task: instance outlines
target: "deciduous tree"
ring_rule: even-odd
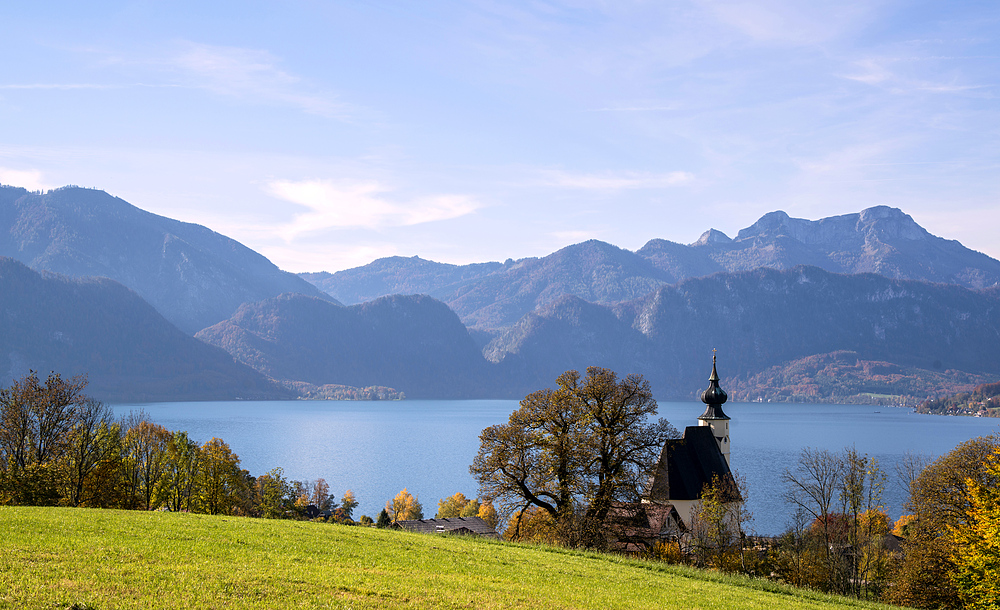
[[[247,490],[247,475],[239,466],[239,459],[224,441],[214,437],[201,447],[201,460],[199,493],[199,506],[201,511],[211,514],[232,514],[242,507]]]
[[[620,379],[609,369],[589,367],[585,378],[575,371],[568,371],[557,378],[557,388],[538,391],[525,397],[507,423],[485,429],[480,436],[480,449],[470,469],[480,485],[480,496],[499,502],[501,512],[508,517],[516,513],[524,516],[531,507],[544,511],[564,534],[563,543],[593,545],[599,538],[597,530],[614,500],[638,500],[663,443],[678,433],[664,419],[651,424],[648,418],[656,412],[656,405],[647,382],[639,374]]]
[[[887,591],[887,600],[895,604],[924,608],[960,608],[963,604],[962,595],[954,580],[957,569],[956,559],[958,548],[953,532],[969,529],[970,515],[974,506],[972,492],[974,488],[995,489],[1000,485],[1000,478],[989,468],[990,458],[1000,446],[1000,438],[992,435],[967,441],[928,465],[913,482],[907,508],[915,515],[907,526],[903,560],[894,566],[891,584]]]
[[[1000,490],[992,486],[986,486],[975,480],[969,480],[968,487],[970,504],[965,525],[958,523],[950,526],[950,533],[956,542],[955,565],[952,580],[966,608],[977,610],[983,610],[1000,608]],[[989,457],[984,467],[984,478],[1000,482],[1000,448]]]
[[[475,516],[479,510],[479,504],[476,500],[468,499],[460,492],[449,497],[439,500],[436,518],[448,518],[468,516]]]
[[[62,494],[65,502],[72,506],[87,504],[95,500],[86,492],[95,488],[89,484],[102,462],[114,457],[112,453],[120,449],[120,443],[116,441],[121,431],[110,408],[99,401],[89,399],[78,409],[76,421],[69,432],[69,437],[62,465],[64,485]]]
[[[423,519],[423,514],[422,507],[417,497],[411,494],[404,488],[391,500],[387,501],[385,509],[392,521],[401,521],[408,520]]]
[[[168,447],[174,436],[166,428],[149,420],[147,415],[141,413],[135,417],[130,417],[124,441],[131,473],[141,507],[147,510],[157,508],[157,503],[153,501],[165,490],[163,485],[168,463]]]
[[[195,496],[201,457],[200,449],[194,441],[190,439],[186,431],[175,431],[168,442],[167,451],[166,470],[164,487],[166,491],[166,500],[168,508],[175,511],[192,510],[192,500]]]
[[[87,402],[83,391],[87,381],[80,376],[66,381],[58,373],[51,373],[42,385],[36,372],[31,371],[27,376],[0,390],[0,494],[4,502],[23,504],[55,504],[59,499],[59,488],[60,475],[56,461],[62,457],[69,444],[70,431],[77,422],[80,408]]]

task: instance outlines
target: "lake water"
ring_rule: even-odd
[[[475,498],[478,487],[467,470],[479,448],[478,435],[484,427],[504,422],[519,403],[506,400],[407,400],[392,402],[322,401],[157,403],[113,406],[119,416],[141,408],[156,422],[172,430],[186,430],[199,444],[219,436],[240,456],[242,466],[256,476],[280,465],[289,479],[326,479],[337,498],[350,488],[360,503],[354,515],[366,514],[375,518],[387,500],[405,487],[422,501],[426,518],[435,516],[438,500],[458,492]],[[882,500],[893,520],[902,514],[903,491],[896,481],[894,465],[908,451],[937,457],[965,440],[997,432],[1000,420],[978,418],[919,415],[902,408],[844,405],[753,404],[725,404],[725,410],[731,418],[732,467],[747,478],[749,492],[748,504],[755,517],[751,527],[759,534],[775,534],[785,529],[790,511],[782,499],[781,472],[792,467],[803,447],[837,450],[850,446],[877,459],[890,477]],[[705,406],[695,402],[662,402],[658,413],[682,431],[685,426],[695,425]]]

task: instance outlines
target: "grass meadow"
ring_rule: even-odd
[[[0,507],[0,608],[69,608],[99,610],[118,608],[522,608],[534,610],[554,608],[631,609],[696,608],[741,609],[882,607],[771,583],[614,556],[451,536],[437,536],[317,523],[172,513],[27,507]]]

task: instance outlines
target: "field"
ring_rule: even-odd
[[[180,514],[0,506],[0,608],[66,608],[89,609],[134,608],[554,608],[727,608],[872,608],[879,607],[774,584],[612,556],[456,537],[446,537],[316,523]]]

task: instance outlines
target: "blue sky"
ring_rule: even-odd
[[[1000,2],[709,1],[349,2],[233,2],[25,2],[0,5],[0,182],[41,190],[68,184],[101,188],[151,212],[206,225],[243,242],[289,271],[335,271],[394,254],[461,263],[542,255],[591,237],[635,250],[654,237],[690,244],[710,227],[732,235],[777,208],[797,217],[815,219],[883,204],[901,208],[931,232],[1000,258]]]

